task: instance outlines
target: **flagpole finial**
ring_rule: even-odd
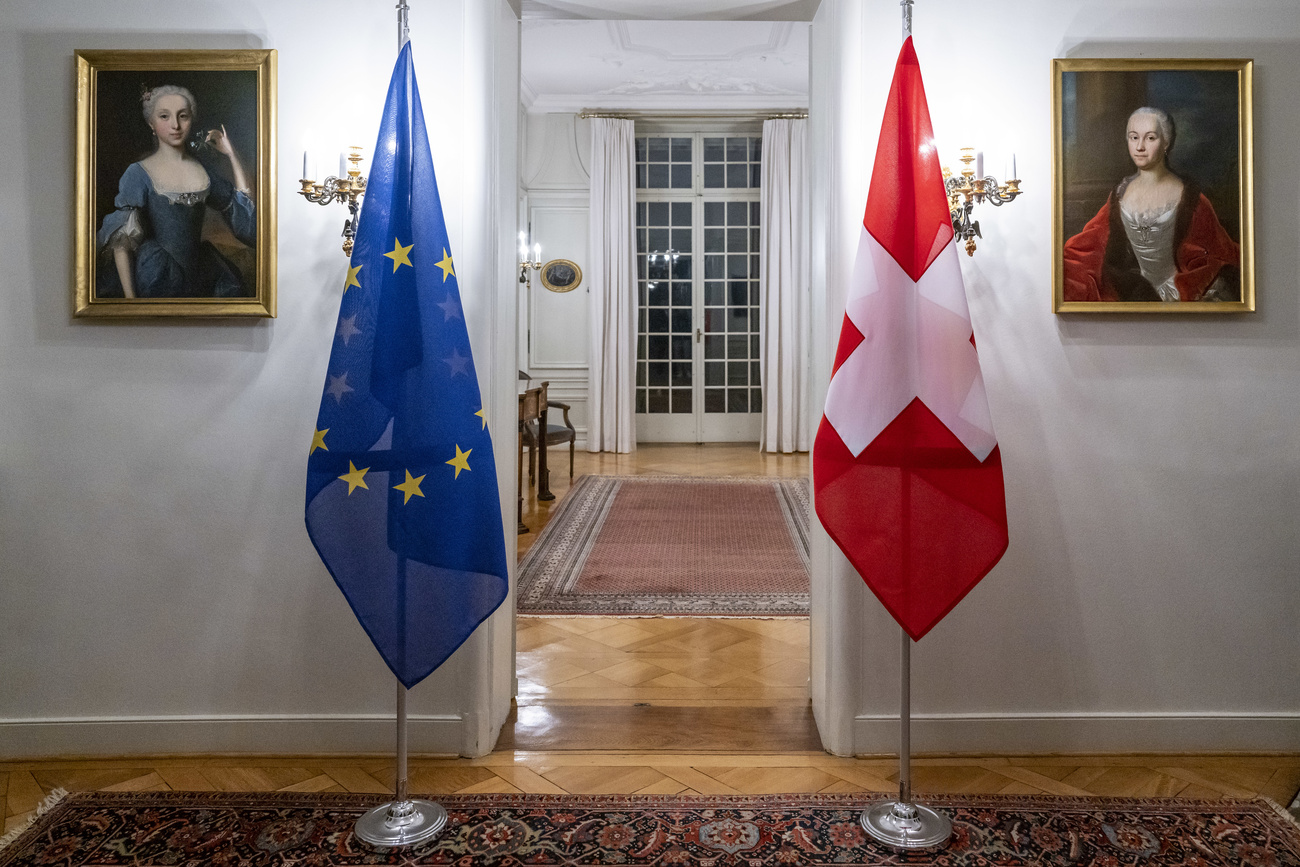
[[[905,41],[912,36],[912,20],[913,4],[914,0],[900,0],[900,4],[902,11],[902,41]]]
[[[398,0],[396,8],[398,11],[398,45],[399,53],[409,40],[409,23],[408,18],[409,8],[407,4],[407,0]]]

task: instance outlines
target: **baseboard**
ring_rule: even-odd
[[[391,715],[249,715],[209,717],[187,716],[0,720],[0,761],[68,756],[107,756],[213,754],[386,754],[393,751],[395,724]],[[911,737],[913,753],[1037,754],[1062,753],[1190,753],[1294,751],[1300,740],[1300,714],[1028,714],[1020,715],[912,715]],[[408,720],[409,750],[414,754],[458,755],[464,743],[464,721],[455,715],[411,715]],[[896,716],[861,716],[853,720],[855,754],[895,754],[898,748],[899,724]]]
[[[913,753],[1040,754],[1079,753],[1185,753],[1293,751],[1300,742],[1300,714],[1125,714],[1080,713],[1069,714],[963,715],[912,715],[911,744]],[[898,716],[862,715],[854,720],[854,752],[859,755],[897,753],[900,734]]]
[[[63,757],[210,754],[391,754],[395,744],[395,717],[371,715],[249,715],[205,717],[191,716],[0,720],[0,760]],[[464,742],[464,723],[458,715],[409,715],[408,720],[408,741],[410,753],[458,755]]]

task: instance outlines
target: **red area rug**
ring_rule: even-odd
[[[519,613],[560,615],[761,616],[808,614],[808,488],[804,479],[587,475],[577,480],[520,564],[517,600]]]
[[[942,849],[901,853],[868,840],[858,824],[858,813],[878,795],[817,795],[700,797],[650,796],[453,795],[436,798],[449,812],[449,825],[438,839],[418,847],[392,851],[370,849],[352,834],[357,816],[384,798],[372,795],[276,793],[80,793],[64,799],[0,854],[0,867],[59,864],[74,867],[118,865],[303,865],[413,864],[516,867],[524,865],[757,865],[928,864],[961,867],[1052,865],[1059,867],[1212,867],[1289,867],[1300,863],[1300,827],[1268,801],[1194,801],[982,796],[924,798],[925,802],[948,813],[956,833]]]

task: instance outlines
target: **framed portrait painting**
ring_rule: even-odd
[[[74,315],[78,317],[275,317],[276,309],[275,117],[276,54],[275,50],[77,51],[76,205]]]
[[[582,281],[582,272],[580,268],[575,262],[565,259],[555,259],[547,262],[543,267],[540,275],[543,286],[550,291],[560,293],[570,292],[578,287]]]
[[[1250,312],[1255,310],[1252,123],[1252,61],[1235,59],[1189,60],[1061,59],[1053,60],[1053,308],[1055,313],[1211,313]]]

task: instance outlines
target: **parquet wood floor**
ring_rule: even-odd
[[[502,747],[527,750],[588,749],[667,750],[686,753],[703,750],[790,751],[817,749],[820,745],[809,707],[809,638],[807,618],[791,617],[770,620],[687,618],[522,617],[517,621],[517,711],[502,734]],[[629,455],[579,453],[574,474],[801,477],[808,475],[808,455],[764,455],[753,444],[648,445]],[[524,519],[533,531],[519,537],[520,556],[528,549],[570,487],[567,473],[552,473],[551,486],[557,500],[538,504],[533,491],[525,501]]]
[[[729,752],[521,751],[500,749],[482,759],[412,758],[409,772],[411,791],[420,794],[515,792],[553,793],[744,794],[800,792],[895,792],[898,762],[893,758],[839,758],[814,750],[783,752]],[[917,792],[1087,795],[1213,799],[1262,795],[1287,805],[1300,787],[1300,754],[1264,756],[986,756],[914,758],[913,782]],[[46,794],[59,786],[71,791],[343,791],[375,794],[377,804],[393,789],[394,765],[391,757],[263,756],[233,757],[136,758],[115,760],[0,762],[0,796],[3,800],[5,831],[26,820]]]
[[[415,757],[410,762],[411,791],[422,794],[477,792],[704,794],[795,792],[893,792],[898,784],[896,757],[839,758],[822,752],[809,740],[807,619],[747,620],[566,618],[521,620],[518,629],[519,700],[517,710],[496,752],[478,759]],[[1207,798],[1264,796],[1288,805],[1300,790],[1300,753],[1282,755],[992,756],[917,757],[913,762],[914,789],[933,793],[999,793]],[[393,790],[394,764],[391,756],[212,756],[0,762],[0,792],[5,830],[25,820],[49,791],[61,787],[71,790],[344,791],[376,794],[376,803]],[[808,455],[762,457],[753,446],[648,446],[629,456],[577,454],[577,472],[806,476]],[[526,498],[524,518],[533,531],[519,538],[519,554],[527,550],[559,500],[541,504]],[[560,499],[568,489],[567,463],[556,459],[551,487]]]
[[[805,705],[809,697],[809,623],[806,617],[764,620],[691,618],[647,619],[572,617],[568,618],[520,618],[516,630],[520,704],[624,705],[639,702],[684,705]]]

